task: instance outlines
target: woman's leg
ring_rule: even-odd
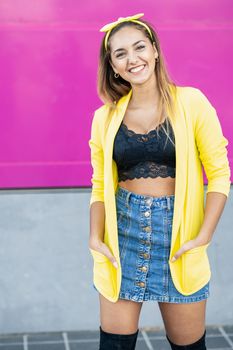
[[[187,345],[192,344],[196,342],[203,337],[205,330],[205,325],[206,305],[207,299],[201,301],[192,303],[184,303],[180,304],[176,303],[166,303],[158,302],[159,306],[163,320],[167,336],[171,342],[177,345]]]
[[[119,299],[116,303],[111,302],[104,297],[99,293],[100,305],[100,314],[101,328],[105,331],[110,333],[121,334],[131,334],[137,332],[139,319],[142,303],[140,302],[136,302],[128,300]]]
[[[100,294],[99,293],[100,303],[100,316],[101,320],[100,333],[100,339],[99,350],[134,350],[136,345],[137,338],[139,329],[138,328],[139,317],[142,305],[142,303],[119,299],[115,304],[109,301]]]

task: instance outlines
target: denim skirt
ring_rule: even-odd
[[[161,302],[184,303],[188,303],[200,301],[209,297],[209,282],[198,291],[190,295],[186,296],[180,293],[175,287],[173,283],[168,262],[170,252],[175,195],[167,195],[159,197],[137,194],[118,186],[115,195],[117,215],[118,235],[119,248],[122,271],[122,281],[120,291],[119,298],[140,302],[151,300],[156,300]]]

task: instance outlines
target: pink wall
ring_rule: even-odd
[[[99,27],[122,16],[126,16],[141,12],[145,13],[145,18],[155,25],[161,39],[162,46],[171,75],[177,84],[198,87],[204,92],[216,108],[221,122],[224,134],[229,140],[228,152],[232,169],[233,161],[233,148],[232,143],[233,125],[230,121],[233,114],[232,85],[231,87],[233,54],[232,44],[233,30],[233,0],[194,0],[190,1],[174,0],[123,1],[103,0],[81,2],[76,0],[0,0],[0,94],[1,98],[0,161],[0,188],[13,188],[90,186],[91,170],[88,143],[93,112],[101,103],[96,94],[96,74],[99,46],[103,33],[99,33]]]

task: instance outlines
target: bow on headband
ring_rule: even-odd
[[[135,15],[126,17],[119,17],[117,21],[107,24],[100,29],[100,32],[107,32],[106,36],[105,37],[105,48],[107,51],[107,44],[108,38],[110,34],[111,30],[119,24],[124,22],[128,22],[129,21],[137,23],[145,27],[149,33],[152,39],[153,39],[151,31],[149,27],[144,23],[140,21],[138,21],[138,18],[142,17],[144,14],[145,13],[140,13]]]

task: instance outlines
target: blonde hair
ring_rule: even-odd
[[[161,125],[169,139],[169,120],[174,114],[174,100],[172,95],[176,93],[176,85],[170,78],[166,67],[164,58],[161,50],[158,36],[149,22],[140,19],[140,21],[146,24],[150,29],[152,34],[152,38],[148,31],[144,26],[137,23],[128,21],[121,23],[112,29],[108,39],[107,50],[105,48],[105,40],[106,32],[101,44],[99,58],[97,80],[97,91],[100,99],[112,109],[116,108],[117,103],[121,97],[127,94],[131,89],[131,84],[120,76],[116,79],[114,76],[114,71],[110,63],[111,57],[110,45],[111,37],[122,28],[128,26],[132,26],[143,32],[145,36],[149,39],[152,45],[154,41],[158,54],[158,60],[155,66],[155,71],[160,98],[159,101],[159,115],[160,115],[158,128],[156,128],[157,132],[160,128],[160,124],[164,113],[166,114],[165,118],[166,130],[162,124]],[[172,140],[170,139],[173,144]]]

